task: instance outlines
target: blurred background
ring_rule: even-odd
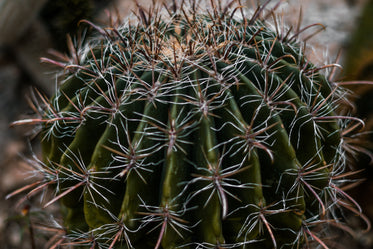
[[[6,196],[13,191],[31,182],[27,173],[29,167],[23,158],[40,153],[36,142],[25,135],[32,135],[32,130],[27,127],[8,128],[11,122],[28,117],[33,112],[27,103],[32,88],[36,88],[48,96],[53,94],[56,84],[56,68],[40,61],[40,57],[51,57],[58,51],[63,54],[68,54],[67,32],[73,37],[79,32],[77,23],[83,18],[103,25],[109,22],[108,11],[116,14],[110,18],[125,18],[136,4],[131,0],[0,0],[0,249],[24,249],[47,248],[46,239],[32,235],[37,226],[31,228],[27,213],[31,211],[38,212],[37,200],[29,201],[19,205],[17,196],[6,200]],[[358,80],[373,80],[373,17],[373,0],[289,0],[283,2],[278,12],[283,14],[285,22],[292,26],[298,24],[300,8],[302,12],[302,27],[319,22],[327,28],[307,42],[309,55],[315,64],[335,63],[339,56],[338,63],[344,66],[345,70],[336,72],[340,77],[351,81]],[[370,158],[365,155],[361,155],[355,169],[365,169],[358,177],[366,180],[349,192],[361,205],[367,217],[373,219],[373,180],[372,168],[369,164]],[[366,123],[368,128],[373,126],[373,85],[360,85],[350,87],[356,94],[353,100],[356,104],[356,112]],[[340,241],[342,248],[355,249],[366,249],[373,248],[373,233],[362,234],[358,232],[354,238],[336,232],[335,239]],[[362,227],[358,218],[351,217],[352,228],[357,231]],[[245,4],[256,5],[258,0],[247,0]],[[51,229],[46,233],[58,233],[58,230]],[[139,0],[138,3],[148,3],[147,0]],[[55,212],[55,219],[58,219],[58,212]],[[279,1],[273,0],[272,5]],[[370,139],[373,143],[372,135]]]

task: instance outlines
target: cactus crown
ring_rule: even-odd
[[[337,113],[346,100],[346,91],[321,73],[327,66],[317,67],[308,61],[304,54],[304,45],[298,38],[299,32],[292,35],[277,22],[269,26],[267,18],[275,16],[274,10],[266,11],[263,5],[250,15],[242,6],[233,1],[225,6],[219,1],[211,1],[211,9],[200,9],[194,0],[188,3],[179,4],[163,11],[153,5],[150,9],[139,8],[136,22],[130,21],[117,27],[103,29],[91,24],[100,34],[81,48],[75,49],[68,63],[52,62],[64,66],[65,78],[51,101],[43,99],[41,117],[30,122],[40,122],[44,158],[33,165],[46,176],[40,183],[40,189],[50,185],[56,187],[56,195],[46,205],[61,200],[65,218],[66,234],[64,238],[72,244],[89,248],[297,248],[304,244],[310,247],[315,242],[326,248],[324,227],[337,222],[337,210],[345,206],[359,214],[359,207],[341,190],[346,162],[347,137],[362,123],[355,118]]]

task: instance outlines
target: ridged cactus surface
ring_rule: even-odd
[[[305,56],[303,43],[299,39],[299,32],[285,29],[280,21],[269,24],[275,13],[261,7],[252,13],[234,2],[226,6],[219,2],[213,2],[209,8],[201,8],[193,2],[168,8],[164,7],[139,8],[135,19],[118,26],[104,29],[91,24],[99,34],[87,44],[75,50],[69,62],[63,65],[65,69],[64,79],[50,102],[44,99],[42,115],[40,119],[43,159],[37,167],[45,176],[39,187],[51,186],[55,188],[55,195],[45,206],[61,200],[66,226],[65,244],[89,248],[296,248],[318,246],[327,248],[323,238],[328,235],[325,229],[328,225],[343,226],[336,218],[339,208],[347,206],[358,213],[358,207],[340,188],[346,164],[344,136],[348,136],[360,123],[355,118],[338,114],[338,108],[345,103],[345,91],[323,74],[330,66],[315,67]]]

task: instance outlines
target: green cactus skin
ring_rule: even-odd
[[[42,122],[43,167],[47,185],[55,186],[56,195],[45,206],[60,200],[65,214],[66,240],[71,245],[84,248],[289,248],[311,247],[314,242],[325,248],[325,227],[342,221],[335,220],[336,211],[348,204],[350,210],[357,208],[340,187],[346,162],[343,147],[344,128],[357,120],[351,117],[338,115],[337,109],[346,100],[343,88],[331,82],[320,71],[325,67],[316,67],[305,58],[302,42],[277,24],[271,27],[265,17],[275,13],[260,7],[252,16],[233,2],[226,8],[218,1],[207,12],[192,2],[164,12],[154,6],[147,11],[139,7],[137,22],[129,21],[121,26],[106,29],[96,28],[100,34],[86,46],[76,51],[79,64],[68,63],[65,67],[66,76],[53,98],[45,103]]]

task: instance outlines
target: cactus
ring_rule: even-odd
[[[293,34],[276,21],[272,25],[268,19],[275,15],[275,9],[269,10],[262,6],[252,13],[233,1],[225,6],[219,1],[212,1],[208,12],[193,1],[184,2],[178,6],[138,8],[137,21],[129,20],[119,27],[101,28],[87,21],[98,33],[95,39],[75,50],[70,60],[65,63],[47,60],[64,68],[64,78],[54,96],[49,101],[40,93],[39,105],[33,105],[41,117],[20,121],[15,124],[38,123],[42,142],[43,158],[34,160],[33,166],[44,175],[43,179],[12,194],[31,188],[30,196],[51,186],[55,194],[44,206],[60,201],[66,233],[63,237],[67,244],[87,248],[288,248],[311,247],[314,242],[327,249],[328,225],[345,227],[338,215],[341,208],[360,214],[358,205],[341,189],[345,179],[347,137],[362,125],[361,121],[348,115],[341,115],[339,111],[346,101],[346,91],[321,72],[334,65],[317,67],[306,59],[303,43],[299,39],[300,29]]]

